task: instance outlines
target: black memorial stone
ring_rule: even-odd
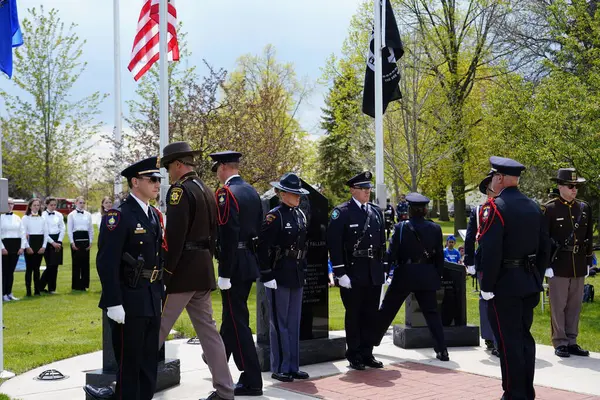
[[[341,359],[345,358],[345,349],[346,345],[344,337],[333,337],[329,335],[328,312],[328,255],[326,243],[326,229],[328,222],[328,199],[310,185],[302,180],[302,187],[308,190],[310,194],[301,196],[300,209],[306,214],[308,222],[307,245],[307,266],[306,281],[304,286],[300,330],[300,365],[305,365]],[[267,372],[270,368],[269,317],[268,303],[266,299],[264,285],[258,283],[257,288],[257,350],[262,370]],[[262,196],[264,214],[279,204],[279,199],[275,194],[274,190],[270,190]]]
[[[445,261],[441,287],[437,292],[438,307],[444,328],[445,341],[448,347],[469,346],[479,346],[479,326],[467,325],[466,312],[466,271],[463,265]],[[415,297],[411,292],[405,303],[405,325],[395,325],[393,335],[394,345],[404,348],[425,348],[434,346],[434,342],[429,333],[426,322]]]
[[[105,311],[103,311],[102,327],[103,345],[103,368],[86,372],[86,384],[93,385],[99,387],[105,387],[110,385],[116,381],[117,364],[113,349],[111,333],[108,318]],[[156,393],[179,384],[180,382],[180,359],[165,359],[164,345],[160,352],[157,380],[157,384]],[[86,400],[93,400],[95,399],[86,394]]]

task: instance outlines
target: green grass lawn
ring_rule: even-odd
[[[57,294],[30,298],[25,298],[24,273],[16,273],[15,279],[14,294],[23,300],[16,302],[4,303],[4,337],[5,369],[19,374],[31,369],[51,362],[101,349],[101,311],[97,306],[100,294],[100,286],[94,263],[97,246],[94,242],[91,255],[92,261],[90,291],[85,293],[79,292],[71,292],[71,270],[70,251],[65,250],[65,264],[59,269]],[[579,343],[585,348],[595,351],[600,351],[600,343],[597,339],[600,325],[600,303],[584,304],[580,326]],[[331,288],[329,292],[330,330],[342,330],[344,311],[337,288]],[[535,317],[533,331],[536,341],[543,344],[550,344],[550,316],[548,308],[543,314],[538,306]],[[468,323],[479,325],[477,293],[472,292],[470,277],[467,279],[467,289]],[[176,323],[174,328],[187,336],[195,336],[189,317],[184,313]],[[221,303],[219,291],[214,291],[213,296],[214,317],[219,325],[221,318]],[[249,302],[252,328],[256,326],[256,316],[255,289],[253,288]],[[404,312],[402,309],[395,321],[402,324],[404,318]],[[594,283],[594,278],[588,278],[588,282]]]

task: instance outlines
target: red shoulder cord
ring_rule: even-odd
[[[230,198],[233,199],[233,203],[235,206],[237,211],[239,212],[239,206],[237,201],[235,197],[228,186],[224,186],[216,192],[217,209],[217,213],[218,221],[219,225],[226,225],[229,219],[230,202]],[[219,194],[225,192],[225,202],[224,206],[223,213],[221,213],[221,206],[219,202]]]
[[[159,222],[162,232],[162,248],[166,251],[168,251],[168,247],[165,234],[164,217],[161,211],[156,208],[155,209],[157,212],[159,220]]]
[[[480,209],[478,217],[480,221],[484,221],[482,219],[483,213],[486,209],[486,205],[488,206],[490,211],[487,219],[484,224],[480,224],[477,234],[477,241],[489,230],[493,223],[495,219],[496,215],[497,215],[503,227],[504,225],[504,221],[502,216],[495,203],[494,199],[492,199],[487,201],[481,209]]]

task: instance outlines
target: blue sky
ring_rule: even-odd
[[[339,53],[351,19],[362,0],[220,0],[216,1],[200,0],[175,0],[178,16],[188,34],[188,44],[193,53],[191,58],[183,62],[201,66],[203,57],[214,66],[232,70],[238,57],[243,54],[259,54],[267,43],[276,46],[279,61],[293,63],[299,78],[305,78],[314,83],[321,77],[321,69],[330,53]],[[88,62],[88,67],[72,93],[75,99],[95,91],[113,94],[113,2],[109,0],[17,0],[21,20],[27,15],[27,9],[43,4],[46,9],[57,8],[64,23],[78,23],[76,31],[81,38],[88,40],[84,49],[83,60]],[[122,95],[124,101],[134,98],[135,82],[126,67],[128,63],[142,0],[120,0],[120,10],[122,78]],[[321,133],[318,125],[326,87],[317,86],[300,111],[299,118],[304,129],[313,134]],[[111,95],[101,106],[100,120],[104,126],[103,130],[110,132],[114,123],[114,100]],[[0,80],[0,88],[16,94],[11,83],[4,76]],[[27,32],[22,33],[27,41]]]

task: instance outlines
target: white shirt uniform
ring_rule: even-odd
[[[25,215],[22,220],[23,228],[25,235],[25,248],[31,247],[28,240],[30,235],[43,235],[44,237],[42,247],[45,248],[47,244],[46,221],[42,216],[38,215]]]
[[[88,231],[89,235],[89,243],[91,246],[94,235],[94,231],[90,212],[84,211],[74,210],[68,215],[67,220],[67,225],[68,235],[70,243],[74,243],[73,238],[73,232],[80,231]]]
[[[63,216],[60,212],[56,211],[52,213],[52,216],[47,210],[42,213],[42,217],[46,220],[47,234],[48,235],[47,239],[47,243],[54,243],[54,241],[49,235],[54,235],[58,234],[58,239],[57,241],[62,243],[65,233],[65,225]]]
[[[13,214],[9,215],[3,213],[0,217],[0,239],[16,238],[21,238],[21,248],[25,248],[26,241],[21,218],[17,215]],[[0,250],[5,248],[5,247],[1,240],[0,241]]]

